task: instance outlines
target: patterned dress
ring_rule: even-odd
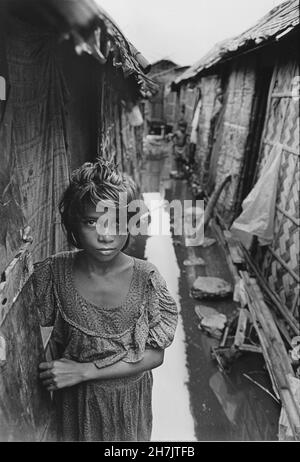
[[[146,347],[164,349],[172,343],[177,323],[177,307],[167,288],[164,280],[154,265],[146,261],[134,258],[133,274],[126,298],[121,306],[114,307],[94,305],[81,296],[74,285],[73,276],[73,262],[77,251],[59,253],[36,264],[33,276],[34,287],[42,326],[53,326],[52,341],[54,343],[58,358],[66,358],[80,362],[93,362],[97,368],[102,368],[113,364],[121,360],[132,364],[141,360]],[[152,375],[151,370],[128,377],[105,380],[93,380],[59,390],[55,394],[58,416],[59,428],[58,433],[63,441],[149,441],[151,436],[152,422],[151,396],[152,392]]]

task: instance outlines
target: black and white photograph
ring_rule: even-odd
[[[201,457],[203,442],[300,442],[299,182],[299,131],[300,73],[299,0],[13,0],[0,0],[0,439],[1,443],[100,443],[98,455],[134,459],[147,456],[164,458]]]

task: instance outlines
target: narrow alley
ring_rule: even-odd
[[[208,275],[224,277],[229,283],[232,279],[219,243],[207,249],[196,248],[197,256],[201,256],[205,261],[205,266],[184,266],[183,262],[195,247],[185,247],[183,238],[180,242],[171,235],[151,236],[151,224],[148,237],[142,236],[135,237],[128,252],[140,258],[145,258],[156,265],[166,280],[180,310],[180,318],[174,343],[166,350],[164,365],[153,371],[154,379],[153,408],[154,415],[152,441],[182,441],[275,440],[280,409],[278,402],[255,384],[251,383],[243,374],[253,379],[272,393],[272,388],[260,354],[245,353],[235,363],[229,375],[224,375],[212,357],[211,348],[219,342],[199,329],[199,320],[194,309],[197,301],[190,296],[190,288],[197,275]],[[186,180],[171,179],[172,161],[171,155],[163,152],[161,156],[154,159],[146,159],[142,171],[143,199],[148,206],[151,199],[161,200],[186,199],[190,194]],[[234,302],[230,300],[204,302],[222,313],[229,315],[234,311]],[[152,225],[162,217],[170,226],[170,216],[162,207],[161,216],[159,210],[151,211]]]
[[[300,73],[299,66],[299,0],[202,0],[150,2],[135,0],[0,0],[0,442],[114,442],[114,448],[153,447],[189,442],[195,458],[197,442],[300,441],[300,294],[299,253],[300,231],[299,198],[300,175],[299,130]]]

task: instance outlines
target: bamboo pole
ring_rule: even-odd
[[[249,380],[263,390],[268,394],[278,403],[279,403],[279,400],[266,388],[253,379],[248,375],[245,373],[243,373],[243,376]]]
[[[272,248],[268,246],[267,249],[279,263],[283,266],[296,281],[298,284],[300,283],[300,279],[298,275],[287,265],[284,261]]]
[[[280,398],[279,393],[279,388],[276,381],[273,371],[269,355],[267,343],[264,335],[263,330],[258,320],[256,312],[253,307],[248,292],[245,293],[247,301],[248,307],[251,315],[252,321],[257,333],[261,346],[263,354],[269,374],[271,381],[273,389],[278,399]],[[243,272],[241,275],[245,283]]]
[[[300,425],[300,412],[296,405],[295,401],[288,378],[290,376],[294,376],[293,370],[291,366],[290,361],[281,338],[271,314],[270,310],[264,302],[262,294],[259,287],[254,279],[250,278],[247,272],[241,270],[240,274],[245,284],[246,294],[248,301],[248,306],[258,335],[260,340],[264,356],[274,390],[281,401],[286,413],[289,423],[294,435],[295,439],[299,439]]]
[[[294,299],[293,304],[291,311],[293,315],[296,311],[296,309],[299,305],[299,285],[296,290],[296,294]]]
[[[300,220],[298,219],[297,219],[290,214],[284,210],[278,205],[276,205],[276,209],[282,214],[293,222],[296,226],[300,226]]]
[[[259,270],[251,259],[249,254],[247,250],[242,246],[241,246],[247,261],[251,269],[254,273],[260,285],[274,304],[274,305],[277,310],[285,320],[296,335],[299,335],[299,327],[294,317],[293,317],[288,309],[280,299],[277,294],[272,291],[265,281]]]

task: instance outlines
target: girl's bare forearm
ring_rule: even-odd
[[[145,371],[153,369],[159,366],[163,363],[164,354],[164,350],[146,349],[144,355],[142,359],[136,363],[128,363],[122,360],[112,365],[102,368],[98,369],[94,363],[86,363],[84,369],[84,381],[94,380],[96,379],[105,380],[124,377],[128,377]]]

